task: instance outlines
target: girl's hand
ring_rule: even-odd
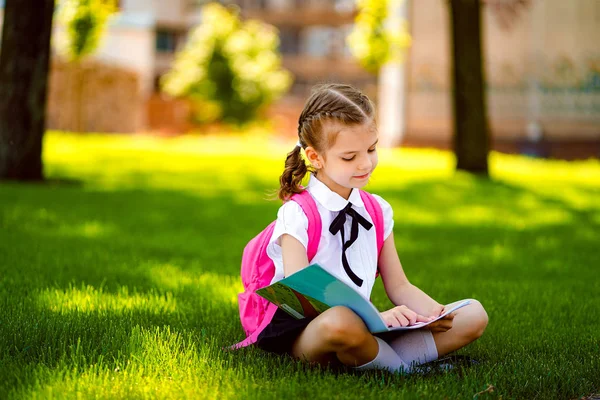
[[[451,313],[446,316],[424,327],[425,329],[429,329],[432,333],[449,331],[452,327],[455,313]],[[445,307],[442,305],[437,305],[432,312],[431,319],[435,318],[443,313]]]
[[[411,310],[407,306],[401,305],[393,308],[387,311],[380,313],[382,317],[386,323],[388,327],[392,327],[405,326],[413,325],[418,322],[428,322],[430,318],[425,317]]]

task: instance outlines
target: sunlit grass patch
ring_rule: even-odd
[[[125,286],[120,287],[117,293],[106,293],[102,287],[97,288],[87,285],[79,288],[72,286],[65,290],[55,289],[45,289],[39,293],[37,299],[39,306],[58,313],[69,313],[73,312],[88,313],[121,313],[134,310],[140,310],[153,313],[171,313],[177,310],[177,301],[169,291],[164,294],[152,293],[146,293],[142,294]]]
[[[257,182],[267,182],[274,176],[266,170],[277,175],[279,168],[271,168],[276,165],[283,167],[283,159],[279,156],[281,147],[264,140],[264,136],[239,135],[231,137],[214,137],[184,136],[176,138],[166,138],[146,136],[115,136],[91,135],[83,142],[75,136],[65,133],[56,133],[46,137],[46,147],[57,149],[47,154],[49,175],[83,178],[86,186],[110,188],[139,187],[139,186],[194,191],[209,195],[225,192],[236,192],[245,193],[241,198],[247,198]],[[99,171],[97,165],[104,165]]]
[[[600,159],[592,159],[575,161],[549,160],[538,158],[531,158],[515,155],[510,155],[494,152],[490,154],[490,164],[493,176],[515,182],[521,182],[530,186],[532,181],[543,182],[563,182],[572,185],[580,185],[597,188],[600,187],[600,180],[598,176],[598,171],[600,168]]]
[[[58,369],[48,368],[42,365],[36,367],[36,374],[41,378],[31,387],[15,393],[16,397],[61,399],[98,398],[122,399],[127,398],[216,398],[235,395],[235,388],[229,382],[236,377],[223,361],[218,361],[214,350],[205,346],[189,333],[182,334],[167,327],[148,329],[134,327],[125,346],[124,359],[116,361],[101,359],[93,363],[86,362],[80,343],[72,349],[71,360],[65,359],[61,361]],[[73,366],[73,360],[78,364]]]
[[[12,205],[7,205],[3,213],[3,222],[5,226],[18,226],[22,229],[34,233],[46,233],[50,235],[56,236],[94,238],[108,237],[116,234],[117,230],[116,226],[96,219],[72,221],[63,218],[56,212],[48,207],[43,207],[33,210],[21,204],[16,204]]]
[[[187,289],[195,290],[204,297],[212,299],[218,303],[223,302],[237,305],[237,294],[244,290],[239,277],[207,272],[195,272],[185,271],[173,264],[166,264],[164,265],[157,265],[150,267],[149,274],[150,278],[155,282],[158,287],[176,291]]]

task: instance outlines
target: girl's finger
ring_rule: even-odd
[[[416,322],[428,322],[429,320],[429,318],[421,315],[420,314],[416,314]]]
[[[410,312],[404,314],[404,316],[408,319],[409,323],[409,325],[413,325],[416,323],[417,319],[417,314],[414,312],[410,311]]]
[[[394,319],[390,318],[385,318],[386,325],[389,327],[395,327],[395,325],[394,324],[398,322]]]
[[[402,326],[406,326],[409,324],[409,320],[402,314],[395,314],[395,316],[398,321],[401,327]]]

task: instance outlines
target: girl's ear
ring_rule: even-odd
[[[305,148],[305,153],[308,160],[314,168],[319,169],[322,167],[322,161],[321,157],[313,147],[309,146]]]

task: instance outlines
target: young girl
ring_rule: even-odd
[[[378,162],[377,149],[378,135],[373,104],[365,95],[349,85],[327,84],[315,88],[299,118],[297,146],[288,155],[280,182],[279,197],[285,202],[279,210],[275,229],[266,251],[276,267],[273,283],[307,266],[307,218],[297,202],[287,201],[292,194],[307,190],[316,202],[322,222],[322,232],[318,250],[312,262],[318,264],[369,298],[378,268],[388,297],[396,307],[381,313],[388,326],[404,326],[429,320],[441,314],[445,307],[411,284],[404,273],[396,249],[393,234],[393,213],[389,204],[379,196],[375,196],[382,209],[384,217],[384,244],[378,260],[375,232],[358,190],[366,185]],[[339,363],[362,370],[378,368],[394,371],[409,371],[416,365],[434,360],[472,342],[481,336],[488,322],[487,314],[479,302],[473,299],[470,304],[420,329],[374,336],[355,313],[346,307],[333,307],[314,318],[297,320],[278,309],[270,323],[258,336],[257,346],[267,351],[289,354],[296,358],[325,365]],[[331,222],[341,213],[346,213],[343,229],[330,229]],[[302,188],[300,184],[307,171],[311,173],[307,188]],[[305,150],[309,168],[301,155],[301,149]]]

